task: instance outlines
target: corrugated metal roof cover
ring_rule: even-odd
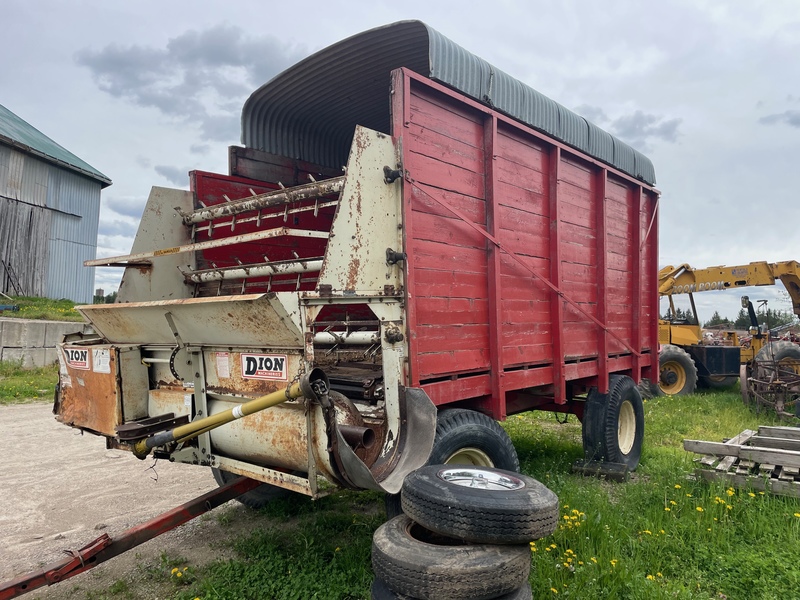
[[[109,186],[112,182],[109,178],[75,155],[64,148],[6,108],[0,104],[0,140],[22,150],[27,151],[85,175],[100,182],[103,188]]]
[[[655,184],[654,167],[648,158],[583,118],[468,52],[420,21],[402,21],[357,34],[317,52],[281,73],[253,93],[245,103],[242,114],[242,143],[249,147],[336,168],[345,164],[356,123],[388,134],[390,127],[388,89],[390,71],[404,67],[449,86],[626,173],[651,185]]]

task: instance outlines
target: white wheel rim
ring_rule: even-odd
[[[633,449],[636,433],[636,429],[635,414],[633,406],[631,402],[626,400],[621,405],[619,413],[618,426],[618,444],[621,452],[626,455]]]
[[[520,479],[514,476],[481,469],[464,468],[441,469],[437,474],[440,479],[459,486],[478,489],[493,490],[516,490],[525,487],[525,483]]]
[[[483,451],[477,448],[471,447],[466,447],[458,450],[449,456],[444,462],[444,464],[461,464],[485,467],[494,467],[494,464],[490,457]]]

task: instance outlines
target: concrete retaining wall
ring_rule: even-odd
[[[22,359],[23,367],[28,368],[40,367],[57,362],[56,344],[61,341],[62,336],[68,333],[91,331],[88,324],[76,322],[52,321],[0,318],[0,361],[18,361]]]

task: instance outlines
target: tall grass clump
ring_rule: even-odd
[[[52,401],[58,378],[58,364],[32,369],[22,369],[22,360],[18,361],[0,361],[0,405],[21,403],[33,401]]]
[[[83,322],[84,318],[75,309],[76,302],[65,299],[55,300],[46,298],[18,296],[12,298],[13,304],[19,307],[19,311],[3,311],[0,316],[10,318]],[[1,298],[0,304],[10,304],[7,300]]]
[[[613,598],[792,598],[800,587],[800,569],[796,560],[800,535],[800,502],[796,499],[694,480],[695,456],[683,450],[682,439],[721,441],[749,428],[780,423],[769,412],[757,415],[744,406],[735,392],[699,394],[687,397],[659,397],[645,402],[646,422],[645,448],[640,466],[627,483],[615,483],[571,474],[566,463],[580,457],[580,424],[575,420],[561,426],[540,412],[510,418],[506,427],[521,450],[522,470],[543,481],[560,496],[561,520],[555,535],[532,544],[534,597]]]

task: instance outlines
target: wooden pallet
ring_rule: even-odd
[[[722,443],[696,440],[684,440],[684,449],[704,456],[694,459],[702,466],[695,471],[697,475],[707,480],[720,481],[737,488],[747,488],[800,498],[800,427],[773,427],[761,426],[757,433],[747,429],[728,441]]]

